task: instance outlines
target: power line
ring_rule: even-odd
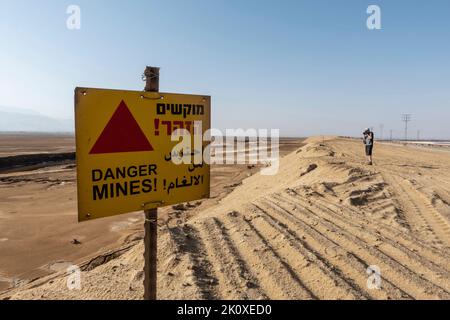
[[[410,122],[412,117],[412,115],[410,114],[402,114],[402,120],[405,124],[405,141],[409,140],[408,139],[408,122]]]

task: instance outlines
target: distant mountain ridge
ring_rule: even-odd
[[[0,132],[74,132],[74,119],[61,119],[49,117],[41,114],[32,110],[0,106]]]

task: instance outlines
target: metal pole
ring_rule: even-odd
[[[408,133],[407,135],[408,131],[408,121],[405,121],[405,141],[409,140],[408,139]]]
[[[157,209],[144,210],[145,216],[145,224],[144,226],[145,230],[144,243],[145,247],[144,256],[145,261],[144,266],[144,300],[157,300]]]
[[[402,121],[405,122],[405,141],[409,140],[408,139],[408,122],[412,121],[411,120],[411,114],[403,114],[402,117]]]
[[[152,209],[144,210],[145,216],[145,222],[144,227],[145,231],[144,242],[144,300],[157,300],[157,226],[157,217],[158,213],[156,208]],[[152,92],[159,92],[159,68],[155,67],[146,67],[144,74],[146,82],[145,91]]]

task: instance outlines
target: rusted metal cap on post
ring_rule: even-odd
[[[160,69],[159,67],[155,67],[147,66],[144,72],[144,73],[143,77],[146,82],[146,85],[144,90],[147,92],[159,92],[159,79]]]

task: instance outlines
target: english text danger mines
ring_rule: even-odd
[[[92,192],[93,200],[99,200],[108,199],[126,196],[130,196],[148,193],[156,191],[157,181],[157,164],[149,164],[148,165],[130,166],[102,169],[93,169],[91,177],[93,183]]]

